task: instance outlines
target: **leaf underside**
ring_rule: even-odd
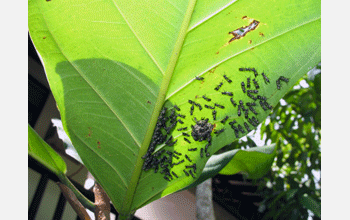
[[[266,97],[269,105],[274,106],[297,80],[320,61],[320,1],[306,1],[295,3],[289,1],[267,2],[242,0],[238,1],[159,1],[75,0],[67,2],[29,0],[29,32],[43,62],[50,86],[60,111],[64,128],[87,168],[107,192],[118,212],[127,214],[157,199],[179,190],[194,182],[200,175],[209,157],[200,155],[200,150],[209,142],[205,141],[195,141],[191,135],[191,125],[195,125],[194,119],[206,118],[213,127],[211,146],[207,149],[210,155],[248,133],[245,122],[251,131],[255,128],[245,117],[244,111],[238,117],[238,107],[231,104],[230,98],[239,103],[255,102],[254,110],[249,110],[248,118],[255,117],[259,123],[269,114],[260,105],[258,100],[254,100],[242,91],[241,82],[247,87],[247,78],[251,79],[250,90],[255,90],[253,79],[259,84],[258,95]],[[173,135],[173,141],[178,141],[173,146],[157,145],[156,151],[163,149],[181,153],[180,159],[172,158],[172,163],[186,161],[169,169],[176,174],[171,181],[166,181],[160,171],[154,174],[154,169],[142,171],[143,161],[142,157],[147,151],[162,106],[169,108],[166,115],[170,115],[175,104],[182,110],[175,112],[184,116],[167,136]],[[196,162],[195,178],[186,175],[182,170]],[[235,120],[234,126],[241,125],[244,131],[236,135],[229,123]],[[216,103],[225,107],[215,106],[216,115],[214,120],[213,110],[204,107]],[[281,81],[278,90],[276,82],[281,76],[288,78],[288,83]],[[239,68],[256,68],[256,78],[253,71],[240,71]],[[189,99],[203,107],[195,106],[192,114]],[[269,78],[269,84],[265,81],[262,72]],[[218,135],[213,133],[222,129],[226,129]],[[189,135],[187,143],[182,132]],[[219,122],[228,115],[226,123]],[[207,102],[202,95],[212,99]],[[177,131],[182,127],[188,127],[183,131]],[[221,92],[232,92],[232,96]],[[198,151],[187,151],[195,147]],[[185,153],[192,161],[186,160]],[[204,77],[197,81],[195,77]],[[228,82],[224,75],[233,82]],[[221,83],[221,88],[214,90]]]

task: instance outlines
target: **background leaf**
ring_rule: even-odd
[[[270,146],[255,147],[248,149],[244,150],[238,149],[231,150],[218,154],[212,155],[207,162],[199,178],[193,183],[185,188],[183,189],[188,189],[194,187],[198,185],[207,179],[213,177],[219,173],[225,175],[232,175],[242,171],[248,174],[248,178],[258,178],[263,175],[267,171],[269,170],[275,154],[275,149],[274,144]],[[254,164],[251,163],[249,157],[251,156],[260,160]],[[241,166],[242,162],[243,164],[247,163],[247,166]],[[255,166],[257,166],[256,170],[251,169]]]
[[[313,212],[314,214],[320,218],[321,218],[321,206],[320,202],[317,202],[316,200],[309,196],[301,196],[300,199],[302,205],[306,208]]]
[[[256,78],[260,86],[259,95],[267,97],[269,104],[274,107],[292,85],[320,60],[320,1],[304,1],[296,4],[288,1],[269,2],[251,1],[222,1],[218,2],[197,1],[123,1],[101,0],[97,1],[75,0],[67,2],[29,0],[29,33],[43,61],[50,86],[60,111],[63,127],[86,166],[110,197],[118,212],[125,215],[154,200],[179,190],[192,183],[201,173],[209,157],[200,158],[199,150],[207,143],[193,141],[187,144],[179,127],[192,127],[194,118],[208,118],[215,131],[225,128],[223,134],[213,136],[212,145],[208,150],[209,156],[236,139],[247,134],[247,127],[237,137],[228,122],[235,120],[242,126],[247,119],[238,116],[237,108],[231,104],[229,96],[220,93],[224,91],[232,92],[236,101],[253,102],[241,88],[241,83],[255,76],[252,72],[240,72],[240,67],[255,67],[259,74]],[[184,163],[171,169],[179,177],[167,183],[161,174],[152,171],[142,172],[143,157],[148,148],[159,114],[163,105],[170,110],[175,103],[185,117],[183,126],[179,122],[171,134],[177,142],[173,147],[158,146],[156,151],[164,149],[188,154],[197,165],[196,178],[189,178],[182,172],[190,163]],[[215,119],[211,110],[204,107],[207,103],[203,98],[206,94],[213,102],[223,105],[226,109],[216,108],[217,114]],[[191,116],[189,98],[203,106],[203,111],[196,108]],[[257,107],[257,118],[259,122],[265,119],[269,112]],[[282,75],[290,79],[288,83],[282,83],[280,91],[276,87],[276,80]],[[261,72],[266,74],[271,83],[265,83]],[[236,33],[242,29],[249,30],[244,36]],[[225,116],[230,116],[226,124],[219,123]],[[196,152],[187,153],[188,148],[199,148]],[[223,74],[232,79],[232,84],[225,80]],[[223,82],[219,92],[213,89]],[[195,80],[195,76],[202,76],[204,80]],[[255,127],[247,123],[250,130]],[[255,116],[251,111],[249,117]]]
[[[243,150],[239,150],[232,159],[219,173],[225,175],[232,175],[240,172],[245,175],[249,178],[254,179],[261,178],[270,170],[276,154],[275,144],[269,146],[256,147]]]
[[[38,134],[34,131],[30,125],[28,125],[28,154],[34,158],[42,164],[53,172],[58,176],[64,176],[65,173],[66,175],[67,169],[66,164],[59,154],[54,151]]]

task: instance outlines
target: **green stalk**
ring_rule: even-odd
[[[85,197],[71,182],[66,175],[58,175],[59,178],[62,183],[63,184],[67,186],[68,188],[72,190],[72,191],[75,195],[81,204],[86,208],[93,212],[95,211],[95,204]]]
[[[158,116],[164,103],[169,84],[179,56],[187,31],[189,25],[196,1],[197,0],[190,0],[188,7],[186,11],[184,19],[181,26],[180,31],[171,56],[161,84],[160,91],[158,95],[157,99],[145,137],[140,149],[137,160],[135,168],[131,178],[129,186],[124,199],[125,202],[122,207],[119,211],[119,215],[118,220],[127,219],[132,211],[131,208],[134,196],[141,173],[144,160],[141,157],[146,153],[151,140]]]

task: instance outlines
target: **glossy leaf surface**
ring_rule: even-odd
[[[259,83],[258,95],[266,97],[269,105],[274,106],[295,82],[320,60],[320,1],[291,2],[287,1],[270,2],[252,1],[160,1],[74,0],[67,2],[29,0],[29,31],[35,46],[41,56],[50,85],[60,111],[64,128],[86,166],[106,191],[119,213],[126,215],[152,201],[181,189],[192,183],[201,173],[209,157],[201,157],[199,151],[208,143],[195,141],[192,137],[187,137],[191,143],[185,141],[182,131],[176,131],[181,127],[188,127],[185,133],[191,135],[191,127],[195,119],[207,118],[215,131],[225,129],[223,133],[216,135],[212,133],[212,144],[208,149],[209,156],[224,146],[247,134],[246,122],[249,130],[254,128],[243,115],[238,116],[238,109],[232,105],[230,98],[245,103],[255,101],[242,92],[241,83],[254,78]],[[178,142],[172,147],[158,145],[156,151],[163,149],[180,152],[185,161],[184,154],[188,154],[192,162],[187,161],[170,169],[179,177],[167,182],[160,172],[142,171],[143,161],[142,156],[146,154],[162,106],[168,107],[169,113],[175,103],[181,110],[176,113],[184,115],[183,124],[179,122],[170,134]],[[249,111],[248,118],[255,117],[260,123],[270,111],[264,111],[256,100],[255,113]],[[182,170],[194,163],[197,167],[195,178],[187,177]],[[237,136],[228,123],[234,120],[244,128]],[[288,77],[289,83],[282,82],[279,90],[275,85],[280,76]],[[225,107],[215,106],[216,115],[204,105],[214,106],[214,102]],[[258,76],[250,71],[238,71],[242,68],[256,68]],[[191,105],[189,99],[201,105],[202,111],[197,104],[190,115]],[[226,116],[230,117],[226,123],[219,122]],[[211,98],[210,103],[203,99],[203,95]],[[197,148],[197,151],[188,152],[188,148]],[[262,72],[268,77],[269,83],[265,81]],[[233,96],[226,95],[221,92],[231,92]],[[255,90],[252,81],[250,89]],[[224,74],[231,82],[225,81]],[[196,76],[205,79],[196,80]],[[215,89],[221,83],[221,88]]]
[[[34,158],[38,161],[57,175],[62,176],[66,173],[67,169],[66,165],[64,161],[61,156],[50,147],[35,131],[29,124],[28,126],[28,154]]]

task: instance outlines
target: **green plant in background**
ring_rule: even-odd
[[[267,119],[268,123],[262,123],[261,130],[261,134],[265,139],[265,144],[271,142],[276,144],[277,152],[274,164],[272,170],[264,178],[270,188],[264,188],[264,193],[266,198],[260,210],[268,209],[264,219],[306,219],[309,215],[307,210],[313,211],[314,219],[320,219],[321,187],[321,180],[320,176],[321,164],[321,150],[320,146],[321,140],[321,74],[314,75],[314,71],[308,75],[299,80],[295,87],[284,96],[283,100],[276,107],[273,113]],[[316,68],[320,71],[321,66],[319,64]],[[315,173],[319,173],[315,178]]]
[[[320,61],[320,1],[305,1],[293,4],[288,1],[269,2],[249,1],[176,1],[172,2],[158,1],[112,1],[108,0],[94,1],[78,0],[66,2],[29,0],[29,32],[35,46],[42,59],[46,74],[61,115],[63,127],[85,165],[108,194],[119,214],[119,219],[126,219],[139,208],[155,200],[194,184],[217,173],[227,164],[236,172],[243,171],[252,175],[257,172],[257,168],[262,163],[265,171],[272,162],[271,157],[275,152],[273,147],[255,148],[243,152],[236,149],[219,150],[253,130],[269,113],[294,83]],[[244,165],[234,166],[235,161],[243,161]],[[252,161],[249,155],[258,159]]]
[[[314,69],[297,81],[295,85],[287,93],[274,110],[261,125],[257,131],[231,144],[230,149],[252,149],[257,148],[256,137],[256,132],[260,130],[261,140],[263,144],[268,145],[274,142],[275,149],[275,153],[271,159],[274,160],[272,167],[259,175],[248,175],[247,177],[255,180],[261,186],[258,190],[264,197],[264,201],[260,204],[259,211],[264,212],[263,219],[307,219],[309,215],[308,209],[314,214],[313,219],[319,219],[321,210],[321,178],[314,177],[314,173],[319,173],[321,169],[321,151],[320,147],[321,139],[321,67],[320,63]],[[234,174],[225,172],[225,170],[231,171],[240,166],[235,165],[233,169],[228,166],[221,170],[219,174]],[[242,174],[250,174],[241,170]],[[267,153],[264,157],[268,160]]]

